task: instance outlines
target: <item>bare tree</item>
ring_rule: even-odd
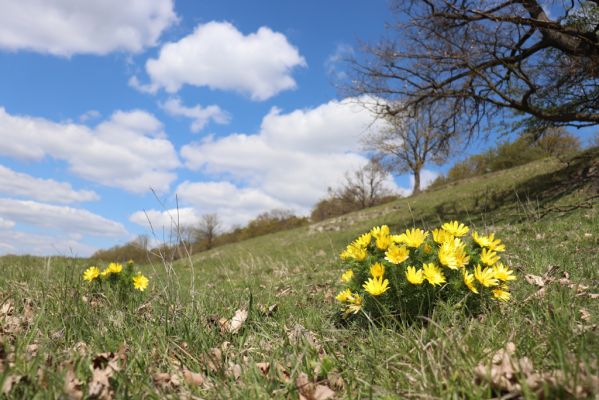
[[[390,174],[377,159],[372,159],[369,163],[353,172],[345,174],[345,183],[337,190],[335,195],[347,202],[355,204],[360,209],[376,205],[381,198],[392,194],[385,186],[385,182]]]
[[[365,46],[361,57],[353,58],[350,63],[355,76],[347,88],[355,95],[369,95],[369,100],[375,99],[373,110],[381,116],[394,115],[423,105],[442,101],[451,105],[449,132],[456,134],[458,126],[471,138],[485,126],[496,123],[498,116],[516,116],[526,128],[536,127],[539,133],[549,126],[591,126],[599,124],[599,0],[544,1],[536,0],[394,0],[392,8],[398,18],[390,27],[390,36],[374,45]]]
[[[206,249],[210,249],[214,246],[214,242],[216,238],[217,232],[220,222],[217,214],[214,213],[202,215],[199,224],[196,229],[196,240],[202,241],[206,248]]]
[[[405,114],[396,114],[392,116],[387,116],[388,126],[382,130],[366,137],[365,144],[369,150],[375,151],[376,155],[388,169],[399,173],[410,172],[414,178],[414,185],[412,195],[421,192],[421,172],[424,166],[431,161],[440,164],[446,160],[449,153],[451,138],[442,108],[433,105]]]

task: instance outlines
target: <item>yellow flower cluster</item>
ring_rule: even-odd
[[[132,273],[133,263],[134,262],[131,261],[127,262],[127,268],[124,273],[123,264],[111,262],[102,272],[97,266],[91,266],[84,271],[82,276],[84,281],[86,281],[90,283],[95,281],[108,280],[118,282],[127,282],[133,285],[133,288],[140,291],[144,291],[149,285],[149,279],[140,272],[134,274]]]
[[[401,296],[416,296],[414,290],[426,283],[427,290],[456,290],[463,296],[469,292],[480,295],[487,295],[497,300],[508,301],[510,297],[508,283],[516,279],[513,271],[500,262],[501,257],[498,253],[505,252],[505,245],[491,233],[487,235],[472,231],[472,241],[467,238],[471,228],[458,221],[448,221],[430,232],[417,228],[408,229],[398,234],[392,234],[388,226],[384,225],[372,228],[370,232],[364,233],[347,246],[340,255],[346,267],[340,279],[347,287],[335,298],[344,305],[346,315],[357,313],[373,299],[393,306],[393,300],[402,301]]]

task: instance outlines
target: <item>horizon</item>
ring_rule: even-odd
[[[67,255],[87,257],[97,250],[124,243],[149,232],[148,217],[157,232],[169,228],[169,211],[177,210],[184,225],[195,225],[203,214],[217,213],[226,228],[245,224],[258,215],[274,209],[285,209],[304,217],[331,186],[341,182],[345,173],[364,165],[368,160],[359,140],[369,129],[376,129],[372,115],[339,94],[335,84],[348,76],[343,58],[358,51],[360,43],[379,40],[390,17],[387,1],[368,2],[282,3],[270,0],[258,8],[245,2],[197,2],[167,0],[145,1],[130,6],[109,1],[79,5],[23,1],[6,7],[0,18],[0,137],[0,254]],[[388,180],[388,186],[400,195],[410,193],[412,184],[409,173]],[[449,167],[430,165],[423,171],[423,184],[428,183]],[[462,155],[469,155],[490,145],[478,143]]]

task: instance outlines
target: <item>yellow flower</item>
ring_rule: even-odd
[[[494,238],[494,233],[492,233],[487,236],[479,235],[476,231],[472,235],[473,239],[480,247],[484,247],[497,252],[501,252],[505,251],[505,245],[501,243],[501,240]]]
[[[373,264],[370,268],[370,272],[372,276],[376,279],[381,277],[384,275],[385,269],[384,265],[378,262]]]
[[[377,247],[381,250],[385,250],[391,245],[392,241],[390,236],[388,235],[382,235],[378,237],[377,237],[375,242]]]
[[[108,273],[111,274],[117,274],[121,272],[123,268],[123,266],[119,263],[110,263],[107,268]]]
[[[349,269],[342,274],[341,279],[342,282],[348,282],[352,279],[353,275],[354,275],[353,270]]]
[[[503,301],[505,302],[510,300],[511,296],[510,292],[505,290],[502,288],[495,288],[497,289],[492,289],[493,297],[499,300],[499,301]]]
[[[406,272],[406,278],[408,282],[415,285],[419,285],[423,283],[424,279],[424,273],[422,269],[416,271],[415,267],[411,266],[408,266]]]
[[[442,229],[454,236],[460,237],[466,235],[469,230],[469,228],[462,223],[460,223],[457,221],[453,221],[442,224]]]
[[[453,243],[449,241],[443,243],[439,249],[438,254],[439,262],[443,265],[451,269],[458,269],[457,261],[455,254],[455,249]]]
[[[477,265],[474,270],[474,276],[478,282],[480,282],[483,286],[488,287],[497,286],[499,282],[495,277],[494,269],[486,267],[484,269],[479,265]]]
[[[359,237],[353,242],[356,246],[360,247],[365,248],[369,245],[370,245],[372,237],[371,233],[366,233],[364,234],[363,234]]]
[[[386,260],[394,264],[398,264],[408,259],[409,255],[409,250],[405,247],[401,246],[401,247],[394,244],[390,245],[385,254],[385,260]]]
[[[370,294],[373,296],[378,296],[386,292],[389,288],[389,283],[388,279],[383,280],[381,276],[380,278],[369,278],[368,281],[363,284],[363,288]]]
[[[390,230],[388,226],[387,225],[383,225],[379,227],[373,227],[370,232],[371,235],[376,239],[382,236],[389,236],[390,234]]]
[[[341,253],[340,257],[344,260],[351,259],[349,258],[354,259],[358,261],[360,261],[364,260],[367,256],[367,251],[364,247],[360,247],[353,244],[353,243],[349,245],[348,245],[346,249]]]
[[[336,296],[336,300],[343,303],[347,302],[352,298],[352,294],[350,289],[349,288],[342,291]]]
[[[101,278],[107,278],[110,274],[110,272],[107,268],[103,270],[100,274]]]
[[[473,274],[468,272],[465,269],[463,272],[463,280],[468,289],[474,293],[478,294],[479,293],[477,288],[476,288],[474,284],[474,280],[475,278]]]
[[[516,280],[516,278],[513,274],[513,271],[508,268],[501,263],[497,263],[493,268],[494,272],[494,277],[499,280],[504,281],[509,281]]]
[[[362,298],[359,294],[355,293],[357,294],[352,294],[349,300],[348,299],[349,304],[347,307],[346,311],[346,315],[350,313],[356,314],[357,313],[361,310],[362,306]]]
[[[481,262],[489,266],[491,266],[501,259],[500,258],[494,251],[483,248],[481,254],[480,258]]]
[[[420,229],[414,228],[411,230],[407,228],[406,232],[398,236],[401,238],[401,242],[407,244],[405,245],[409,247],[418,248],[422,244],[428,235],[428,233]]]
[[[97,267],[93,266],[85,270],[83,274],[83,279],[90,282],[98,278],[100,274],[100,270]]]
[[[391,239],[393,243],[398,244],[402,244],[404,243],[405,235],[403,234],[399,235],[395,234],[397,235],[391,235]]]
[[[431,246],[425,243],[423,249],[425,253],[430,254],[433,250]]]
[[[137,274],[137,275],[132,278],[134,288],[140,291],[144,291],[148,286],[149,282],[149,279],[140,273]]]
[[[446,282],[446,280],[442,272],[436,265],[432,263],[423,264],[423,271],[424,277],[432,286],[439,285]]]
[[[453,240],[454,236],[450,234],[450,233],[442,229],[434,229],[432,232],[433,239],[436,243],[441,244],[442,244],[447,241]]]
[[[458,268],[464,268],[469,263],[470,259],[470,258],[467,254],[464,246],[460,246],[458,247],[457,247],[454,253],[455,262]]]

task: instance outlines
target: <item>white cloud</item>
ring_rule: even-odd
[[[26,254],[44,256],[51,255],[74,256],[86,257],[91,255],[97,248],[81,243],[76,238],[67,238],[17,231],[0,231],[0,254]]]
[[[196,133],[203,129],[207,123],[211,120],[219,124],[227,124],[230,120],[230,115],[226,112],[216,105],[212,105],[205,107],[198,105],[191,107],[184,106],[179,97],[173,97],[161,104],[161,107],[171,115],[178,116],[184,116],[193,120],[190,128],[192,132]]]
[[[294,111],[286,114],[277,109],[271,110],[263,119],[259,133],[251,135],[239,133],[216,139],[212,137],[182,147],[181,154],[190,169],[201,170],[207,175],[220,179],[227,178],[236,184],[224,182],[185,182],[176,189],[183,204],[223,215],[233,223],[244,223],[261,212],[276,208],[290,209],[305,215],[317,201],[326,195],[328,186],[337,187],[343,181],[345,172],[355,170],[365,165],[368,161],[366,157],[360,154],[360,137],[371,129],[378,129],[378,124],[373,124],[373,116],[363,108],[357,106],[352,98],[342,101],[332,101],[315,108]],[[391,179],[388,185],[394,189],[398,189]]]
[[[140,193],[145,192],[152,188],[160,192],[168,191],[170,184],[177,178],[173,170],[180,165],[175,149],[162,130],[162,124],[152,115],[141,110],[128,111],[117,111],[108,119],[91,128],[85,125],[70,123],[57,123],[46,119],[27,116],[15,116],[9,114],[0,106],[0,154],[15,158],[40,161],[45,157],[50,157],[67,162],[71,171],[82,178],[108,186],[121,188],[131,192]]]
[[[98,200],[99,196],[94,191],[84,190],[78,191],[74,190],[70,184],[65,182],[60,182],[50,179],[39,179],[24,173],[20,173],[0,165],[0,193],[18,197],[27,197],[35,200],[59,203],[65,203],[80,202]]]
[[[142,85],[135,76],[129,81],[132,86],[147,92],[153,92],[163,87],[168,93],[176,93],[183,85],[204,86],[212,89],[231,90],[247,94],[254,100],[265,100],[284,90],[296,88],[296,83],[291,74],[292,68],[306,66],[306,62],[295,47],[290,44],[285,36],[266,27],[259,28],[256,32],[245,35],[229,22],[212,22],[196,26],[194,32],[176,42],[171,42],[162,46],[158,58],[147,60],[146,69],[152,83]]]
[[[70,234],[115,237],[125,235],[126,231],[122,224],[107,219],[84,209],[52,205],[39,202],[0,198],[0,214],[12,221],[18,224],[23,224],[41,228],[58,230]]]
[[[154,232],[157,235],[161,235],[163,232],[176,234],[178,229],[196,225],[200,221],[200,217],[193,208],[180,208],[176,209],[171,209],[162,211],[154,210],[138,211],[129,216],[129,220],[134,223]]]
[[[424,189],[430,185],[439,175],[440,174],[436,172],[431,170],[424,169],[422,170],[421,171],[420,177],[421,183],[421,189]],[[410,194],[413,189],[415,181],[413,175],[410,175]]]
[[[15,222],[4,218],[0,217],[0,229],[10,229],[15,226]]]
[[[93,119],[97,119],[97,118],[101,117],[101,113],[99,111],[95,110],[89,110],[79,116],[79,120],[82,122],[86,122]]]
[[[345,44],[338,44],[334,52],[327,58],[324,65],[327,73],[329,76],[338,81],[344,80],[348,78],[348,74],[344,70],[342,67],[345,65],[345,61],[353,55],[354,51],[351,45]]]
[[[237,225],[244,225],[260,213],[274,209],[283,209],[289,208],[289,205],[271,196],[256,188],[239,188],[229,182],[194,182],[184,181],[177,189],[177,194],[183,203],[192,205],[204,214],[211,213],[216,213],[222,222],[224,228],[227,229]]]
[[[26,50],[63,56],[68,56],[78,53],[97,54],[102,55],[115,51],[138,52],[149,46],[154,46],[165,29],[177,21],[173,0],[89,0],[83,1],[61,0],[42,1],[38,0],[0,0],[0,48],[11,50]]]

